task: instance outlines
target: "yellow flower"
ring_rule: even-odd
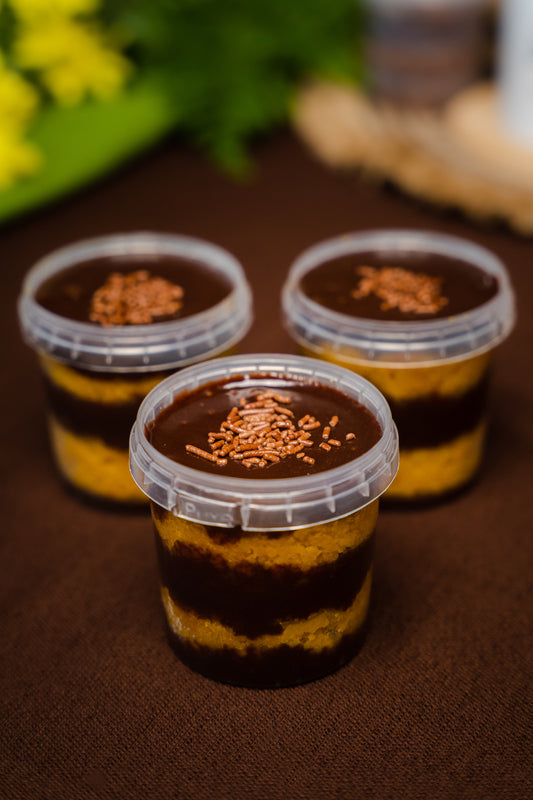
[[[3,129],[7,125],[12,128],[25,126],[33,115],[39,103],[39,96],[32,86],[17,73],[6,68],[2,54],[0,52],[0,125]]]
[[[37,148],[24,139],[26,128],[39,104],[39,98],[35,90],[19,75],[15,72],[6,68],[2,53],[0,53],[0,189],[4,189],[12,185],[20,177],[31,174],[39,168],[41,163],[41,157]]]
[[[40,153],[36,147],[23,139],[21,130],[1,124],[0,129],[0,189],[4,189],[16,182],[19,177],[27,176],[35,172],[41,165],[42,161]]]
[[[8,0],[17,17],[26,20],[32,20],[45,17],[61,15],[73,16],[79,14],[88,14],[93,12],[101,6],[100,0]]]
[[[19,177],[30,175],[42,165],[42,157],[37,147],[25,139],[26,131],[40,104],[43,86],[61,104],[74,105],[90,94],[100,99],[110,98],[120,91],[131,69],[129,62],[112,45],[97,21],[90,16],[101,6],[101,0],[0,0],[0,6],[10,5],[16,19],[14,38],[10,45],[9,58],[17,70],[7,69],[3,55],[0,50],[0,190],[10,187]],[[35,88],[18,71],[26,72],[33,81]]]
[[[83,23],[64,17],[56,17],[42,20],[37,24],[22,25],[15,43],[14,53],[17,64],[20,68],[38,71],[43,84],[60,104],[73,105],[81,101],[89,93],[100,99],[109,99],[120,91],[130,71],[130,64],[121,54],[109,46],[102,31],[94,24]]]

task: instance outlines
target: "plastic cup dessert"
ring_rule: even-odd
[[[101,503],[122,506],[146,506],[146,498],[130,476],[128,451],[129,435],[140,403],[149,390],[170,373],[189,364],[230,352],[245,334],[251,322],[251,295],[240,264],[226,251],[210,243],[178,235],[147,233],[126,233],[83,241],[56,251],[39,261],[27,274],[19,301],[19,318],[25,339],[37,352],[47,391],[49,432],[53,453],[61,476],[77,493]]]
[[[400,435],[400,469],[386,499],[417,503],[439,500],[468,485],[477,473],[482,458],[487,422],[487,398],[489,370],[496,346],[511,332],[515,318],[513,293],[504,264],[489,251],[460,238],[426,232],[403,230],[384,230],[349,234],[318,244],[303,253],[292,266],[282,292],[285,325],[303,353],[350,368],[370,380],[386,396]]]
[[[372,577],[373,543],[380,496],[395,477],[398,458],[397,433],[385,400],[378,390],[355,373],[302,356],[270,355],[231,356],[188,368],[168,378],[151,391],[141,405],[129,444],[132,476],[151,500],[160,571],[160,588],[171,645],[184,663],[215,680],[251,687],[275,687],[295,684],[318,678],[347,662],[361,646],[366,628]]]

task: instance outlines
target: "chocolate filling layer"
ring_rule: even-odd
[[[358,547],[343,553],[333,562],[316,566],[306,570],[287,565],[266,568],[258,564],[254,565],[243,563],[228,567],[222,558],[181,542],[176,542],[170,551],[156,535],[161,582],[168,590],[174,602],[202,617],[217,620],[239,635],[255,638],[265,634],[278,634],[282,632],[281,621],[305,618],[323,609],[345,609],[353,602],[362,585],[372,562],[373,534]]]
[[[406,450],[439,446],[475,429],[484,417],[486,409],[488,390],[488,376],[486,376],[468,391],[458,396],[447,397],[436,394],[427,397],[400,402],[388,399],[392,415],[398,429],[400,446],[401,450]]]
[[[318,651],[310,651],[300,646],[289,647],[285,645],[265,651],[249,648],[244,655],[239,655],[228,648],[214,649],[188,642],[169,630],[168,633],[170,644],[180,659],[191,668],[213,679],[250,688],[274,688],[299,684],[314,680],[338,669],[353,657],[360,649],[364,641],[368,626],[366,622],[356,631],[343,637],[335,647]]]
[[[405,450],[438,446],[474,429],[480,422],[485,414],[488,391],[488,376],[486,376],[466,393],[451,398],[438,395],[400,402],[387,398],[395,422],[398,428],[401,448]],[[49,380],[45,380],[51,411],[63,426],[74,433],[85,436],[95,436],[110,446],[127,450],[130,432],[143,396],[132,402],[114,405],[82,400],[59,387]],[[195,467],[210,467],[197,458],[191,457]],[[183,427],[183,442],[190,437]],[[247,473],[247,477],[264,477],[264,473],[260,475]],[[323,459],[325,454],[320,452],[319,457]]]
[[[143,394],[132,402],[117,404],[107,404],[83,400],[59,387],[50,380],[45,378],[45,382],[50,410],[53,415],[62,426],[73,433],[88,437],[96,437],[112,448],[128,451],[129,437],[139,406],[143,399]]]

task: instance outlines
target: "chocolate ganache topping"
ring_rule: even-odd
[[[324,263],[309,271],[300,281],[303,292],[314,301],[335,311],[362,318],[394,321],[409,321],[449,317],[466,312],[487,302],[497,294],[498,282],[495,277],[464,261],[439,254],[369,252],[346,255]]]
[[[127,256],[110,256],[83,262],[62,271],[45,281],[36,293],[36,300],[43,307],[66,318],[105,326],[116,325],[147,324],[185,317],[204,311],[222,301],[231,292],[231,284],[228,278],[204,264],[190,259],[164,255],[156,256],[128,254]]]
[[[357,458],[376,444],[381,435],[380,425],[370,411],[354,399],[331,387],[319,383],[288,379],[283,381],[265,376],[252,376],[248,378],[240,377],[209,384],[192,392],[180,395],[147,427],[146,436],[153,446],[167,457],[195,469],[246,478],[284,478],[309,474],[330,469]]]
[[[182,287],[160,277],[152,276],[148,270],[137,270],[126,274],[114,272],[109,275],[103,285],[95,291],[91,299],[89,319],[105,327],[117,325],[146,324],[159,320],[172,318],[175,313],[181,309],[184,292]]]

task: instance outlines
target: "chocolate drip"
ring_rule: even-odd
[[[306,570],[290,565],[280,565],[267,568],[258,564],[241,563],[228,567],[223,558],[178,541],[169,551],[156,534],[161,581],[168,590],[174,602],[202,617],[216,620],[233,629],[236,634],[254,638],[267,634],[280,634],[283,620],[304,619],[323,609],[346,609],[354,600],[362,585],[372,562],[373,535],[358,546],[343,553],[332,563],[321,564]]]

